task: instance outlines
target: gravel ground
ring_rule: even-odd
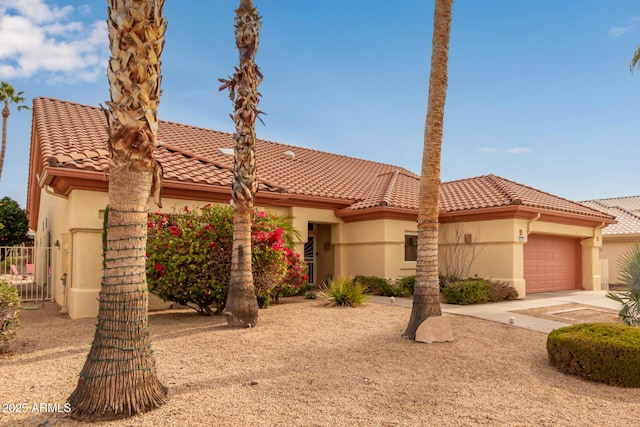
[[[222,317],[200,317],[189,311],[175,311],[151,314],[150,321],[160,378],[169,388],[169,401],[161,408],[134,418],[94,424],[102,426],[410,426],[605,426],[636,425],[640,408],[640,391],[593,383],[560,373],[549,365],[545,348],[546,334],[477,319],[445,314],[452,323],[455,342],[436,344],[415,343],[401,338],[410,313],[409,308],[372,304],[356,308],[325,307],[320,301],[294,298],[260,311],[259,326],[252,329],[228,330]],[[63,405],[75,386],[92,339],[95,319],[72,320],[57,313],[59,308],[51,302],[45,310],[25,311],[19,336],[12,342],[13,356],[0,358],[0,426],[36,426],[47,418],[51,426],[86,426],[56,413],[31,412],[33,404]],[[12,404],[28,407],[25,413],[11,412]]]

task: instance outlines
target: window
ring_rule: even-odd
[[[406,234],[405,237],[404,254],[404,258],[405,262],[413,262],[417,261],[417,235],[413,234]]]

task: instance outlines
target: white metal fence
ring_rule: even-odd
[[[33,247],[21,246],[7,247],[0,246],[0,279],[5,281],[15,286],[20,294],[21,301],[25,302],[30,301],[49,301],[53,299],[53,282],[51,276],[51,248],[45,247]]]

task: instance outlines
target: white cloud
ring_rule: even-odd
[[[71,13],[74,7],[68,5],[61,8],[57,7],[51,7],[46,4],[44,0],[22,0],[18,1],[12,0],[0,0],[0,9],[4,15],[7,9],[14,9],[18,14],[26,17],[31,21],[38,23],[49,22],[63,19]]]
[[[0,0],[0,78],[27,78],[43,72],[51,82],[95,81],[98,76],[105,73],[107,60],[109,56],[107,28],[105,21],[78,21],[72,19],[74,10],[72,6],[57,7],[47,4],[47,0]],[[82,6],[80,12],[86,13],[90,10]]]
[[[480,147],[482,148],[478,148],[477,151],[484,152],[496,152],[497,150],[496,148],[490,147]]]
[[[527,153],[532,151],[531,148],[525,147],[515,147],[508,149],[506,152],[510,154],[522,154]]]
[[[636,26],[634,25],[628,25],[630,26],[622,27],[619,26],[613,27],[609,30],[609,35],[615,38],[619,37],[623,35],[631,30]]]
[[[621,36],[625,34],[635,28],[640,21],[640,16],[635,16],[631,18],[631,24],[624,26],[615,26],[609,29],[609,36],[616,38]]]

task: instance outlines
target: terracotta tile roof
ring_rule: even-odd
[[[387,206],[418,210],[419,177],[413,174],[409,175],[398,170],[391,171],[393,172],[379,174],[373,179],[363,198],[359,200],[351,206],[351,210],[358,210],[381,206]]]
[[[307,200],[332,201],[334,207],[342,206],[347,214],[384,209],[415,215],[418,207],[419,176],[403,168],[391,165],[258,139],[256,146],[256,158],[260,193],[274,193]],[[48,175],[53,176],[71,171],[106,172],[108,168],[107,134],[105,116],[99,108],[48,98],[36,98],[33,102],[33,143],[39,144],[40,162]],[[175,183],[184,186],[202,184],[205,192],[214,187],[227,188],[231,186],[233,157],[224,154],[221,149],[233,149],[233,134],[160,120],[158,136],[162,144],[157,151],[157,157],[163,166],[165,186]],[[612,217],[589,207],[492,175],[442,183],[441,209],[447,212],[459,212],[518,205],[595,218],[612,219]],[[43,170],[30,171],[30,189],[35,188],[32,182]]]
[[[616,206],[627,210],[632,211],[640,212],[640,196],[627,196],[629,197],[610,198],[593,200],[593,202],[596,202],[602,205],[611,206]]]
[[[486,175],[477,177],[454,181],[444,182],[441,188],[441,210],[448,212],[460,212],[480,209],[513,206],[523,206],[605,219],[612,220],[612,216],[578,203],[493,175]]]
[[[343,200],[346,205],[365,198],[372,184],[379,175],[388,175],[397,169],[403,176],[417,178],[412,172],[396,166],[258,139],[256,146],[257,171],[261,191],[281,192],[295,195],[312,196]],[[105,116],[99,108],[48,98],[35,98],[33,111],[34,126],[41,148],[43,163],[55,168],[74,169],[102,172],[108,168],[107,136]],[[165,181],[189,182],[223,186],[229,186],[232,178],[233,157],[222,154],[219,149],[233,148],[233,134],[160,120],[158,137],[162,144],[157,151],[157,156],[163,167]],[[389,197],[389,202],[405,205],[412,196],[395,194]],[[285,156],[285,151],[292,151],[295,156]]]
[[[609,205],[612,200],[620,200],[618,199],[606,199],[602,200],[593,200],[580,202],[583,204],[607,213],[615,217],[617,221],[617,224],[613,224],[606,227],[601,231],[604,236],[623,235],[640,235],[640,213],[633,211],[621,206]],[[631,198],[623,198],[627,200]]]

